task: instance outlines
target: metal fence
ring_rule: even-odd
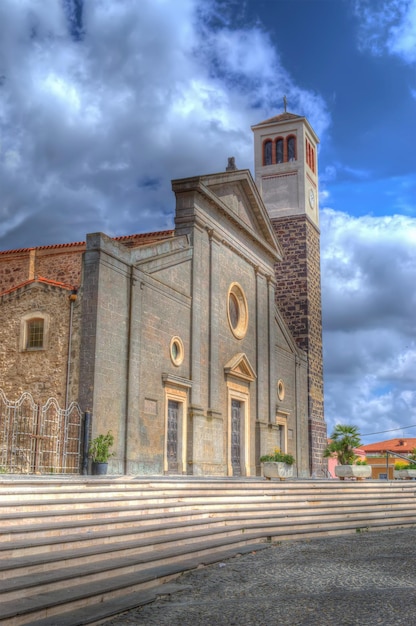
[[[80,473],[81,459],[81,447],[83,416],[78,404],[72,402],[67,409],[62,409],[55,398],[51,398],[43,405],[36,404],[31,394],[27,392],[23,393],[17,401],[13,402],[7,399],[4,393],[0,388],[0,472],[27,474],[47,474],[60,473],[76,474]]]

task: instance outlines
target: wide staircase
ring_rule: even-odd
[[[372,481],[352,482],[332,480],[308,481],[268,481],[258,478],[249,479],[147,478],[93,478],[13,479],[9,477],[0,481],[0,625],[72,626],[99,623],[117,614],[152,600],[159,594],[174,592],[174,578],[185,571],[247,552],[260,550],[272,542],[416,525],[416,481]]]

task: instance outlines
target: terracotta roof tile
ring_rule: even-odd
[[[163,230],[165,231],[160,231],[113,237],[113,240],[120,242],[129,247],[133,247],[146,244],[150,242],[168,238],[174,236],[175,230]],[[0,251],[0,255],[4,255],[28,252],[35,250],[48,250],[65,249],[85,246],[87,242],[83,241],[78,242],[74,242],[48,245],[7,250]]]
[[[75,289],[75,286],[64,283],[41,277],[36,278],[27,280],[4,291],[0,293],[0,296],[6,295],[12,292],[25,287],[31,284],[36,283],[40,283],[57,287],[67,290],[71,291]]]
[[[389,451],[401,453],[401,452],[406,454],[412,452],[413,449],[416,448],[416,438],[404,437],[399,438],[395,438],[387,440],[366,445],[362,445],[361,447],[366,453],[375,452],[382,452]]]
[[[161,231],[123,236],[114,237],[113,239],[123,244],[128,247],[136,247],[169,238],[173,237],[175,232],[174,230],[164,230],[166,231]]]
[[[4,255],[20,253],[29,252],[35,250],[40,250],[55,249],[76,247],[85,246],[85,242],[70,242],[72,243],[54,244],[44,246],[21,248],[17,249],[5,250],[0,251],[0,255]]]
[[[287,112],[285,112],[273,117],[272,117],[257,124],[255,125],[258,126],[265,125],[273,123],[293,120],[297,119],[301,119],[302,116],[301,116]]]

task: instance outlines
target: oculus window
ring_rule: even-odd
[[[175,366],[180,366],[184,359],[184,348],[182,340],[177,335],[171,339],[170,346],[170,356],[172,361]]]
[[[241,287],[238,283],[232,283],[229,289],[228,294],[227,312],[229,324],[232,332],[236,338],[241,339],[246,335],[248,324],[248,310],[246,297]]]

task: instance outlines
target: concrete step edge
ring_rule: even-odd
[[[145,514],[147,520],[152,516],[157,517],[162,510],[163,518],[167,515],[178,516],[182,514],[191,514],[200,512],[215,513],[224,513],[230,510],[245,513],[251,510],[259,510],[264,509],[268,511],[273,509],[298,510],[304,510],[312,506],[316,509],[324,510],[331,508],[368,508],[377,506],[390,507],[406,506],[415,504],[414,496],[409,497],[384,499],[372,499],[366,498],[363,502],[362,498],[344,500],[328,503],[319,499],[315,501],[311,499],[300,501],[287,502],[280,500],[241,503],[228,500],[226,503],[201,503],[183,502],[177,503],[173,506],[162,504],[155,506],[126,506],[129,502],[123,502],[124,508],[118,507],[78,509],[71,508],[62,510],[46,510],[33,513],[12,511],[7,514],[0,514],[0,522],[8,533],[19,527],[30,532],[30,526],[37,524],[31,520],[48,521],[52,527],[54,517],[63,518],[69,521],[73,518],[78,521],[82,521],[84,517],[89,520],[91,515],[95,515],[95,521],[101,514],[101,519],[117,516],[121,519],[126,512],[141,515]],[[14,522],[12,527],[3,526],[9,521]]]
[[[151,498],[143,499],[143,504],[137,504],[135,499],[131,500],[127,497],[119,500],[105,499],[98,502],[90,501],[66,501],[62,503],[56,500],[45,503],[31,503],[29,507],[26,503],[0,505],[0,523],[7,523],[8,520],[23,521],[30,517],[34,519],[50,518],[51,516],[72,517],[76,515],[84,516],[94,514],[111,514],[127,510],[131,512],[157,511],[161,509],[178,510],[183,510],[190,507],[201,506],[201,507],[230,506],[242,508],[250,505],[263,508],[273,505],[292,506],[315,502],[321,506],[330,505],[335,506],[337,502],[343,502],[345,506],[354,506],[358,503],[362,503],[362,496],[350,497],[343,497],[339,500],[334,498],[322,498],[314,496],[306,495],[302,500],[299,496],[283,497],[278,496],[268,497],[262,495],[257,498],[233,498],[231,502],[229,497],[200,499],[186,498],[179,500],[174,498],[156,502]],[[404,494],[400,497],[396,494],[389,499],[381,495],[374,497],[366,497],[365,501],[369,504],[409,503],[414,502],[414,494]]]
[[[154,565],[139,571],[90,582],[86,585],[82,583],[57,590],[43,592],[20,598],[17,604],[15,600],[0,602],[0,625],[4,619],[27,613],[31,613],[35,610],[44,609],[64,604],[75,609],[74,602],[97,596],[99,601],[111,592],[118,590],[122,592],[132,584],[141,586],[147,583],[153,584],[164,577],[179,574],[202,565],[218,562],[235,555],[268,547],[265,543],[260,541],[248,541],[244,544],[231,546],[227,544],[213,552],[208,551],[204,554],[192,557],[186,554],[184,558],[168,564]],[[27,622],[32,625],[33,621]]]
[[[77,522],[45,526],[41,525],[30,527],[17,527],[3,528],[0,540],[0,554],[5,554],[12,543],[16,543],[21,550],[26,545],[41,543],[48,545],[60,542],[65,543],[67,533],[64,531],[72,531],[70,535],[79,535],[85,539],[99,537],[99,532],[105,535],[121,533],[132,524],[141,523],[140,531],[144,534],[156,533],[161,530],[166,532],[179,525],[184,526],[203,525],[211,522],[215,523],[222,520],[230,522],[240,522],[246,520],[270,519],[272,517],[275,521],[284,520],[290,517],[294,520],[305,520],[309,523],[314,523],[316,518],[325,518],[329,521],[335,522],[340,516],[344,519],[346,515],[364,516],[393,514],[412,515],[413,508],[405,507],[403,508],[382,508],[373,509],[326,511],[314,509],[291,515],[290,511],[283,511],[279,514],[271,515],[270,510],[260,517],[257,511],[243,515],[229,515],[201,512],[191,516],[171,518],[173,522],[166,522],[167,517],[151,519],[152,524],[145,524],[136,518],[126,518],[117,521],[99,520],[90,520],[83,524]],[[83,529],[88,528],[87,533]]]
[[[41,546],[46,546],[76,542],[96,540],[113,536],[117,537],[121,535],[136,534],[149,534],[155,531],[169,532],[180,526],[189,528],[210,525],[217,525],[221,523],[240,523],[244,521],[257,522],[264,519],[275,519],[286,518],[291,515],[291,511],[287,509],[271,515],[271,510],[259,514],[258,508],[248,511],[240,512],[227,515],[202,512],[196,512],[192,515],[185,516],[155,517],[148,521],[154,522],[144,525],[143,519],[139,520],[141,524],[139,528],[132,528],[131,524],[138,521],[134,518],[128,517],[122,521],[126,525],[121,528],[117,528],[118,520],[112,529],[109,524],[102,524],[106,527],[97,531],[83,530],[84,526],[79,527],[75,523],[56,526],[57,530],[72,530],[76,531],[78,527],[82,529],[81,532],[77,532],[38,537],[29,536],[29,532],[46,529],[44,525],[39,525],[35,527],[27,527],[19,529],[24,536],[24,540],[16,541],[9,540],[0,544],[0,555],[11,549],[16,550]],[[330,510],[326,512],[317,507],[309,510],[295,511],[294,517],[309,518],[314,521],[315,516],[326,516],[362,514],[380,513],[380,508],[368,508],[361,510],[338,507],[336,511]],[[383,507],[382,512],[408,512],[408,507],[401,508],[397,507],[388,509]],[[11,533],[16,529],[4,527],[2,531],[3,535]]]
[[[381,512],[371,517],[363,517],[355,516],[348,519],[340,518],[336,521],[321,520],[312,524],[303,520],[298,523],[292,521],[270,520],[264,523],[231,525],[190,533],[178,533],[162,537],[155,537],[144,540],[103,546],[100,548],[75,550],[62,556],[62,553],[45,553],[41,556],[4,559],[0,562],[1,570],[8,578],[2,581],[1,593],[7,593],[17,588],[23,589],[31,586],[34,574],[36,574],[36,585],[47,584],[50,580],[69,579],[78,575],[93,575],[111,569],[133,565],[142,565],[157,559],[171,558],[172,555],[180,555],[197,550],[212,549],[219,545],[230,544],[243,538],[247,540],[283,535],[288,527],[299,532],[306,533],[313,525],[313,529],[350,528],[364,527],[380,522],[385,525],[404,521],[416,523],[416,513],[398,518]],[[45,571],[44,566],[48,563],[54,563],[62,566]],[[106,557],[101,559],[91,559],[92,555],[99,557],[101,553]],[[21,570],[30,573],[20,574]],[[127,550],[128,554],[119,555]]]
[[[186,590],[190,587],[186,585],[179,585],[171,582],[165,583],[158,583],[156,579],[155,586],[143,591],[119,596],[91,605],[83,607],[74,611],[59,614],[59,626],[83,626],[109,619],[127,611],[143,606],[152,602],[161,596],[172,596],[177,592]],[[30,622],[32,626],[57,626],[57,615]]]
[[[31,555],[4,558],[0,559],[0,570],[9,577],[13,575],[12,571],[16,571],[20,568],[31,568],[40,567],[48,563],[69,562],[73,560],[91,559],[102,554],[114,554],[127,551],[144,550],[150,546],[153,551],[156,545],[161,550],[175,542],[177,545],[192,541],[202,537],[208,537],[212,540],[214,536],[218,537],[222,535],[230,537],[234,534],[256,532],[271,532],[277,527],[282,530],[289,526],[300,529],[305,529],[313,523],[302,518],[301,524],[291,520],[287,521],[259,518],[250,522],[242,520],[238,522],[226,520],[221,526],[217,524],[198,529],[190,528],[185,532],[180,532],[146,537],[144,533],[137,531],[134,539],[90,545],[80,548],[76,548],[58,552],[49,550]],[[378,519],[387,520],[393,517],[386,512],[379,512],[373,515],[364,517],[352,514],[347,518],[340,517],[336,520],[331,520],[331,524],[343,520],[354,526],[358,523],[372,522]],[[416,523],[416,514],[409,513],[405,516],[400,515],[400,519],[414,520]],[[180,527],[174,526],[171,530],[175,531]],[[312,522],[316,525],[316,519]]]

